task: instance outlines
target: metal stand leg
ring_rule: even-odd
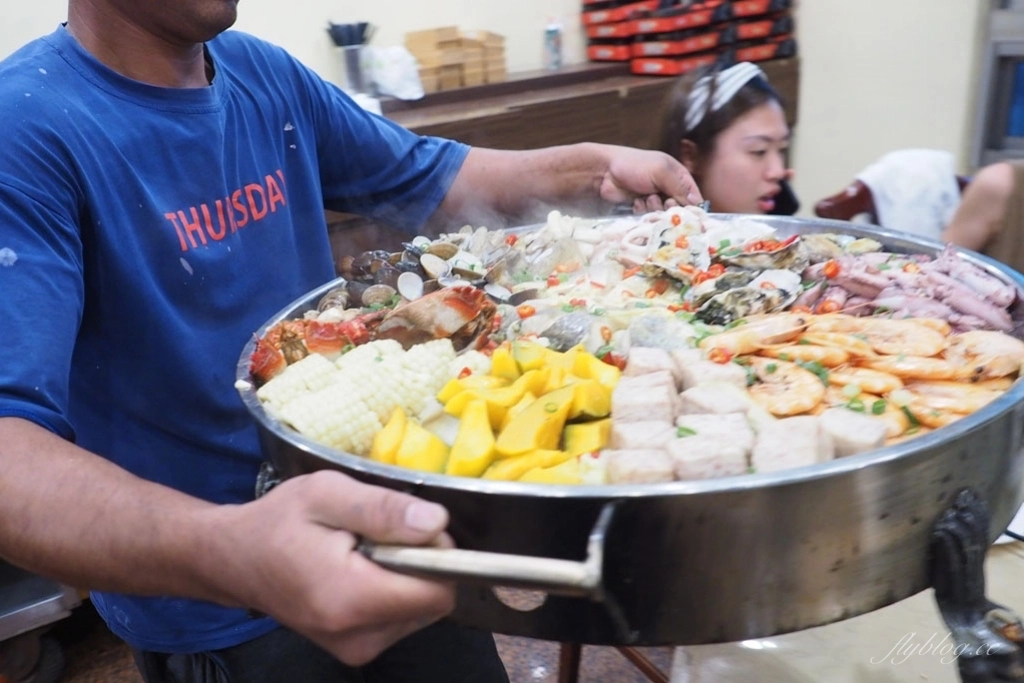
[[[581,658],[582,645],[575,643],[562,643],[560,647],[558,681],[558,683],[578,683]]]
[[[954,504],[938,521],[932,535],[930,560],[933,586],[940,613],[957,645],[959,675],[964,683],[1024,682],[1024,627],[1018,617],[1004,607],[988,600],[985,594],[984,562],[988,547],[989,514],[984,501],[972,491],[962,491]]]
[[[578,683],[582,648],[581,644],[571,643],[562,643],[560,647],[558,679],[558,683]],[[662,672],[646,657],[638,651],[630,647],[616,647],[618,651],[646,677],[653,683],[669,683],[669,678]]]

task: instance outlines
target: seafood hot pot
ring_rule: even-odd
[[[995,402],[949,426],[879,450],[800,469],[711,480],[623,486],[554,486],[451,477],[387,466],[315,444],[267,415],[248,380],[253,341],[243,348],[237,370],[241,397],[255,420],[267,460],[282,478],[326,468],[339,470],[365,482],[401,490],[444,505],[451,513],[450,531],[460,550],[368,549],[368,554],[389,567],[460,578],[455,620],[495,632],[568,642],[614,645],[692,645],[767,637],[843,620],[907,598],[931,586],[929,545],[935,523],[964,490],[972,492],[988,507],[987,543],[1004,530],[1024,498],[1024,381],[1015,384]],[[766,218],[780,233],[839,232],[876,239],[893,251],[937,254],[943,244],[902,234],[836,221]],[[1024,297],[1024,277],[993,261],[966,251],[960,256],[1013,285]],[[256,333],[314,308],[332,282],[288,306]],[[543,590],[545,599],[526,605],[506,598],[498,584]]]

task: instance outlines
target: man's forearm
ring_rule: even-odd
[[[216,559],[203,547],[204,527],[216,513],[218,507],[139,478],[29,422],[15,418],[0,418],[0,555],[15,564],[76,587],[142,594],[168,594],[230,602],[214,585]]]
[[[439,218],[492,226],[510,222],[527,222],[542,219],[551,209],[572,210],[588,213],[599,213],[611,206],[600,198],[600,186],[608,164],[605,145],[585,144],[521,151],[510,151],[475,148],[471,150],[461,171],[439,212]]]
[[[611,145],[583,143],[528,151],[471,150],[433,221],[435,227],[440,223],[465,222],[492,227],[542,220],[551,209],[585,215],[606,214],[616,205],[649,207],[699,203],[702,198],[688,170],[677,160],[663,153]]]

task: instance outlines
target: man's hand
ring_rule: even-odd
[[[449,519],[443,507],[391,490],[362,484],[338,472],[325,471],[285,481],[259,500],[245,505],[223,508],[217,531],[230,539],[231,556],[219,560],[231,563],[224,573],[235,585],[227,587],[236,602],[267,614],[319,644],[349,665],[363,665],[401,638],[428,625],[450,612],[454,606],[454,587],[448,584],[414,578],[386,571],[356,551],[357,535],[382,543],[452,546],[450,538],[443,532]]]
[[[691,174],[679,161],[664,153],[604,144],[582,143],[527,151],[508,151],[479,148],[471,149],[434,219],[441,225],[472,224],[496,227],[542,221],[552,209],[589,215],[602,215],[618,205],[632,205],[635,209],[656,210],[677,205],[698,204],[704,200]]]
[[[704,200],[690,173],[680,162],[661,152],[609,146],[605,148],[609,157],[607,168],[600,186],[600,195],[603,200],[615,204],[633,204],[635,210],[653,211],[677,205],[698,204]]]

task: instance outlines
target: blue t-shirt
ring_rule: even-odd
[[[0,320],[5,342],[0,367],[0,415],[27,418],[141,476],[217,504],[251,501],[261,458],[254,426],[232,385],[240,350],[258,327],[286,304],[335,276],[323,208],[364,214],[414,231],[435,211],[461,166],[468,148],[450,141],[421,137],[365,111],[277,47],[238,32],[225,33],[206,45],[217,75],[209,88],[163,89],[127,79],[97,62],[61,27],[0,62]],[[274,622],[199,601],[96,593],[92,598],[112,630],[135,648],[169,652],[193,652],[235,645],[275,628]]]

